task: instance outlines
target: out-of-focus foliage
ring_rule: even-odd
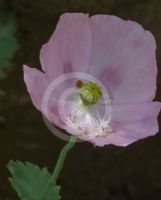
[[[60,200],[60,194],[59,196],[60,187],[55,185],[51,179],[51,175],[47,170],[46,168],[40,169],[37,165],[33,165],[32,163],[25,162],[27,163],[23,163],[19,161],[10,161],[7,166],[12,175],[12,178],[9,178],[13,188],[14,188],[21,200]]]
[[[0,80],[5,77],[5,68],[9,66],[11,60],[14,54],[17,49],[18,45],[16,40],[14,36],[15,31],[16,29],[16,25],[14,17],[12,13],[6,12],[1,12],[0,10]]]

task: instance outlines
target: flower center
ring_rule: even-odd
[[[90,82],[83,83],[81,80],[79,80],[76,82],[76,86],[80,89],[80,97],[84,105],[90,105],[98,103],[102,96],[102,88],[98,85],[95,83],[90,81]]]
[[[101,83],[99,84],[92,81],[84,82],[83,81],[78,79],[75,83],[75,89],[70,92],[72,93],[64,93],[64,94],[63,98],[62,96],[63,102],[60,101],[61,117],[61,121],[65,122],[66,126],[71,129],[68,130],[75,135],[76,135],[80,138],[86,138],[93,141],[97,138],[105,138],[114,133],[115,131],[112,126],[111,123],[111,102],[108,93]]]

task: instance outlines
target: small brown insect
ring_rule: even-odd
[[[78,88],[82,88],[83,86],[83,81],[79,80],[77,80],[76,83],[76,87]]]

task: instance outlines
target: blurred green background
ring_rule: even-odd
[[[12,61],[5,70],[5,77],[0,82],[0,87],[5,93],[0,99],[0,200],[19,200],[15,193],[11,188],[7,178],[10,175],[6,168],[9,159],[25,161],[30,161],[42,167],[47,166],[50,172],[53,168],[60,150],[65,143],[51,134],[44,123],[40,112],[35,109],[32,104],[23,81],[22,64],[27,64],[34,67],[39,67],[39,51],[42,45],[48,40],[54,29],[60,15],[65,12],[81,12],[90,13],[90,15],[100,13],[117,15],[125,19],[129,19],[137,21],[154,34],[157,44],[158,80],[157,100],[161,100],[161,0],[36,0],[32,1],[26,0],[0,0],[0,12],[4,12],[6,16],[10,16],[10,20],[15,20],[15,36],[17,40],[17,44],[12,41],[15,48],[10,50],[12,54],[19,47]],[[131,145],[126,148],[122,148],[113,146],[107,146],[103,148],[94,147],[88,143],[78,143],[72,151],[66,161],[64,169],[59,181],[62,187],[61,193],[64,200],[140,200],[144,199],[157,200],[161,200],[161,136],[159,133],[157,136],[148,138]],[[0,31],[4,28],[0,25]],[[161,124],[161,115],[159,119]],[[1,50],[0,55],[4,52]]]

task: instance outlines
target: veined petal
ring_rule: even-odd
[[[112,110],[111,125],[115,132],[105,138],[102,137],[96,138],[93,141],[96,145],[101,146],[107,145],[108,144],[112,144],[120,146],[126,146],[140,139],[141,139],[154,135],[158,132],[158,124],[157,117],[160,111],[161,107],[161,103],[157,102],[153,102],[149,103],[145,103],[133,105],[113,106]]]
[[[40,53],[40,58],[42,67],[45,72],[50,78],[52,80],[57,77],[64,73],[68,73],[73,71],[78,72],[87,72],[89,67],[90,58],[91,44],[91,35],[89,23],[89,18],[87,14],[77,13],[66,13],[61,16],[55,31],[48,43],[43,46]]]
[[[141,102],[151,100],[154,98],[156,90],[156,73],[157,73],[155,52],[156,48],[155,40],[151,33],[143,29],[140,25],[135,22],[122,20],[121,18],[113,16],[105,15],[96,15],[90,18],[90,22],[92,35],[92,54],[91,69],[90,73],[98,77],[105,85],[107,87],[112,99],[113,99],[113,103],[119,104],[124,103]]]
[[[142,120],[149,117],[153,116],[157,117],[159,111],[161,107],[161,103],[156,101],[154,102],[148,102],[133,104],[116,105],[112,105],[112,109],[111,120],[118,121],[118,122],[122,122],[126,123]]]
[[[59,120],[59,117],[57,113],[57,101],[53,94],[51,96],[49,100],[50,101],[46,103],[45,108],[49,112],[45,113],[42,107],[42,101],[45,94],[45,92],[49,84],[49,82],[47,79],[46,75],[42,72],[38,70],[35,68],[31,68],[25,65],[24,66],[24,78],[27,88],[28,91],[31,97],[33,103],[35,107],[43,113],[48,119],[48,120],[61,127],[62,125]]]
[[[26,84],[27,88],[28,91],[31,97],[33,103],[35,107],[39,110],[41,110],[41,105],[43,96],[47,87],[49,83],[46,76],[43,72],[40,71],[35,68],[31,68],[25,65],[23,66],[24,70],[24,80]]]

